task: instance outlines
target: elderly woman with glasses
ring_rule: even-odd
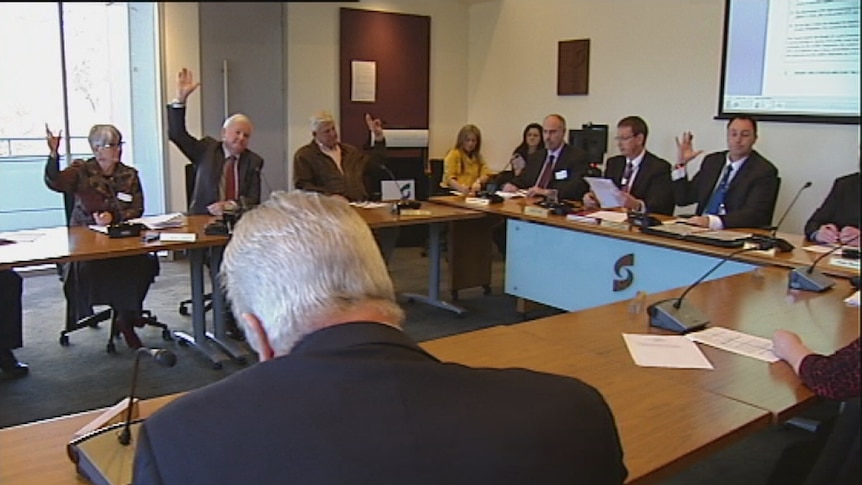
[[[50,152],[45,168],[45,183],[52,190],[72,196],[74,200],[68,222],[69,226],[112,225],[143,215],[144,197],[137,170],[121,162],[123,141],[121,133],[114,125],[100,125],[92,126],[88,138],[94,157],[84,160],[74,160],[67,168],[60,170],[58,152],[61,136],[55,136],[46,125],[46,139]],[[134,326],[142,324],[142,302],[158,270],[158,260],[150,254],[64,264],[63,272],[66,297],[75,310],[73,314],[79,319],[92,314],[92,305],[103,304],[111,306],[116,316],[116,330],[123,334],[126,344],[131,348],[141,347],[141,342],[134,330]]]

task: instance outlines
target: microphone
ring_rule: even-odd
[[[141,355],[147,355],[153,358],[159,364],[165,367],[173,367],[176,362],[176,355],[172,352],[166,349],[156,349],[141,347],[137,351],[133,368],[133,373],[130,393],[129,395],[126,416],[123,428],[121,432],[118,436],[119,443],[124,446],[128,446],[131,442],[131,432],[130,427],[132,419],[133,403],[134,403],[139,365]]]
[[[687,302],[685,298],[689,292],[697,286],[707,277],[725,263],[741,253],[757,250],[763,250],[762,245],[740,249],[730,253],[693,283],[677,298],[672,298],[654,303],[646,309],[650,319],[649,326],[665,329],[677,333],[686,333],[703,328],[709,323],[709,319],[701,313],[698,309]]]
[[[749,241],[762,243],[766,245],[765,249],[770,249],[775,248],[780,252],[788,252],[793,250],[794,246],[784,239],[776,238],[777,231],[788,215],[790,211],[797,201],[802,192],[812,186],[812,181],[807,181],[796,193],[794,197],[783,213],[778,222],[775,226],[768,227],[771,231],[768,236],[761,236],[755,235],[750,237]]]
[[[860,236],[857,236],[833,248],[815,259],[810,266],[803,268],[796,268],[790,272],[788,282],[788,288],[805,291],[822,292],[834,286],[835,282],[830,278],[819,271],[815,270],[815,266],[823,259],[839,250],[844,248],[850,243],[856,240]]]
[[[379,166],[389,175],[391,180],[399,190],[401,196],[401,200],[391,205],[391,213],[400,214],[402,210],[409,209],[413,210],[421,208],[421,203],[410,199],[409,183],[402,186],[398,184],[398,182],[393,172],[384,164],[380,162]]]

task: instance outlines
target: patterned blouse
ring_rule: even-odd
[[[811,354],[805,357],[800,365],[799,374],[804,384],[819,396],[830,399],[841,400],[859,396],[860,392],[860,338],[857,339],[828,357],[817,354]]]

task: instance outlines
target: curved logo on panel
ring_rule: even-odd
[[[618,278],[613,280],[613,291],[616,292],[622,291],[630,287],[634,279],[634,274],[628,267],[634,266],[634,254],[630,253],[619,258],[614,265],[614,270],[615,274]]]

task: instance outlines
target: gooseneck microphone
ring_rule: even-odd
[[[725,263],[741,253],[764,249],[763,245],[759,244],[755,246],[737,250],[727,255],[698,279],[683,291],[679,297],[660,301],[648,306],[647,311],[650,320],[648,325],[678,333],[685,333],[703,328],[709,323],[709,319],[705,316],[695,307],[688,303],[685,299],[689,292],[697,286],[706,278]]]
[[[143,355],[147,355],[153,358],[159,364],[166,367],[173,367],[176,362],[176,355],[167,349],[156,349],[141,347],[137,351],[133,368],[133,373],[131,386],[123,429],[118,436],[118,440],[121,445],[126,446],[131,443],[131,434],[130,427],[132,419],[133,403],[134,403],[140,358]]]
[[[815,270],[816,265],[822,260],[839,250],[844,248],[849,244],[857,240],[859,235],[843,243],[836,246],[815,259],[810,266],[802,268],[797,268],[791,271],[789,275],[788,284],[789,288],[803,291],[822,292],[834,286],[835,282],[830,278],[819,271]]]
[[[796,203],[802,192],[813,185],[811,181],[807,181],[802,187],[800,187],[780,218],[776,225],[768,228],[771,232],[768,236],[762,236],[754,235],[748,240],[761,244],[765,246],[764,249],[770,249],[775,248],[780,252],[788,252],[793,250],[794,246],[784,239],[778,238],[776,236],[778,230]]]

